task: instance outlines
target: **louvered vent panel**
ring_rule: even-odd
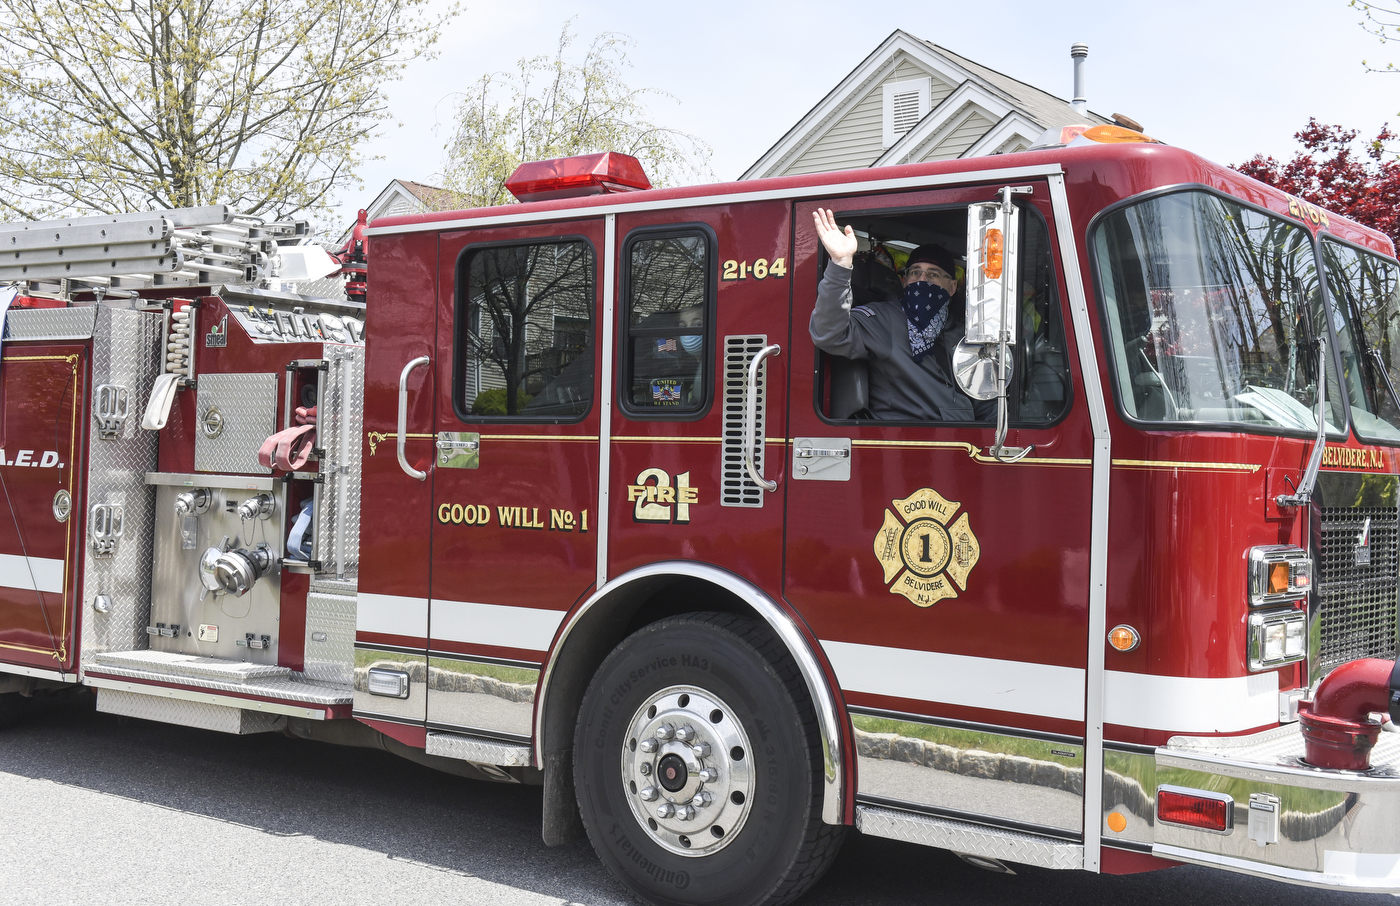
[[[743,459],[743,435],[748,367],[755,355],[767,345],[766,335],[725,337],[723,388],[723,464],[721,498],[721,506],[762,507],[764,492],[748,475]],[[762,473],[764,446],[767,360],[758,369],[757,414],[754,425],[754,453],[756,465]]]
[[[911,91],[895,94],[893,98],[893,130],[896,135],[902,135],[909,131],[920,119],[919,102],[919,91]]]

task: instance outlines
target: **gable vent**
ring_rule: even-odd
[[[893,98],[893,131],[896,136],[901,136],[907,132],[921,119],[920,112],[920,93],[916,90],[895,94]]]
[[[882,137],[884,147],[888,148],[909,132],[932,108],[932,81],[929,77],[886,82],[882,87],[883,98]]]

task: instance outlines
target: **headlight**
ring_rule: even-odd
[[[1307,619],[1305,611],[1285,610],[1281,611],[1251,613],[1249,618],[1248,652],[1249,670],[1254,671],[1270,670],[1285,664],[1301,661],[1305,657],[1307,649]]]

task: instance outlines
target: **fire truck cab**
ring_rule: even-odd
[[[546,842],[586,835],[618,880],[650,903],[780,903],[802,893],[834,857],[845,829],[948,849],[976,862],[1122,873],[1191,862],[1321,887],[1400,892],[1400,733],[1396,735],[1400,446],[1400,266],[1386,237],[1185,152],[1111,126],[1017,155],[654,191],[633,159],[607,154],[524,165],[511,182],[523,205],[380,219],[357,235],[354,298],[312,282],[327,271],[299,242],[303,229],[207,209],[0,227],[0,280],[20,282],[0,352],[0,476],[11,517],[0,521],[0,720],[46,689],[91,686],[101,710],[232,733],[283,731],[323,741],[365,741],[475,777],[544,785]],[[876,417],[880,363],[823,352],[809,327],[822,279],[848,279],[823,251],[812,216],[821,209],[858,238],[847,317],[872,318],[900,302],[903,257],[936,244],[964,263],[932,356],[961,413],[940,418]]]

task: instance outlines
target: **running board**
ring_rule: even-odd
[[[1046,837],[900,810],[857,804],[856,809],[856,828],[865,834],[949,850],[956,853],[1061,870],[1084,868],[1083,845]]]
[[[427,754],[444,757],[485,765],[512,767],[528,767],[533,765],[532,747],[524,743],[513,743],[462,734],[434,731],[428,731],[425,750]]]

